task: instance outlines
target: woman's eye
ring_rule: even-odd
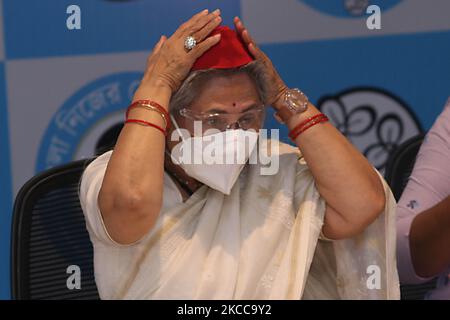
[[[242,123],[251,123],[256,119],[252,116],[245,116],[241,118],[240,121]]]
[[[220,119],[216,117],[211,117],[207,119],[207,124],[211,126],[212,126],[216,125],[220,123]]]

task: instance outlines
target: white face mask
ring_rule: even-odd
[[[256,145],[258,137],[258,133],[253,130],[229,130],[205,136],[200,136],[192,137],[183,135],[183,130],[180,130],[172,116],[171,117],[173,122],[182,140],[172,149],[171,156],[173,162],[181,166],[189,176],[225,194],[229,195],[233,186],[240,174]]]

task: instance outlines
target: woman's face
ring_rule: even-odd
[[[175,118],[179,126],[188,130],[194,135],[194,119],[202,119],[202,131],[209,129],[215,129],[224,130],[225,126],[230,129],[236,129],[238,128],[259,130],[262,125],[264,113],[262,110],[263,104],[259,96],[257,88],[254,82],[249,75],[245,73],[241,73],[226,77],[215,77],[205,83],[200,89],[200,93],[190,106],[186,106],[187,111],[191,113],[187,116],[176,115]],[[259,121],[255,121],[255,116],[259,117]]]

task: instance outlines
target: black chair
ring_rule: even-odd
[[[424,135],[418,135],[406,141],[396,149],[389,159],[387,163],[385,174],[386,181],[390,186],[397,201],[399,200],[407,184],[415,163],[416,157],[424,139]],[[436,279],[435,279],[426,283],[415,285],[401,285],[401,296],[403,300],[422,300],[427,292],[436,287]]]
[[[424,139],[424,135],[418,135],[411,138],[400,145],[390,156],[386,164],[385,177],[387,182],[391,188],[395,198],[398,202],[411,174],[415,163],[416,157]]]
[[[23,186],[16,197],[13,214],[11,258],[12,299],[99,299],[98,293],[94,278],[93,265],[93,249],[86,229],[84,217],[79,202],[78,188],[81,175],[84,169],[92,159],[73,162],[44,172],[34,177]],[[74,288],[68,289],[67,280],[72,274],[67,270],[70,265],[78,266],[80,271],[81,289]]]
[[[122,121],[113,125],[102,134],[98,140],[95,147],[95,155],[100,155],[108,151],[113,149],[124,125]]]

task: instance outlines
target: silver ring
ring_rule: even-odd
[[[185,49],[189,51],[193,49],[195,47],[197,43],[194,37],[190,36],[189,36],[185,38],[184,45]]]

